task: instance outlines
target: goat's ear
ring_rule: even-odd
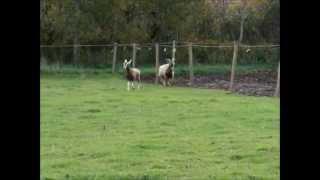
[[[127,59],[125,59],[124,62],[127,63]]]
[[[132,63],[132,59],[129,59],[131,60],[127,63],[130,64]]]

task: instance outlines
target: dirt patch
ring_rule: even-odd
[[[251,73],[241,74],[237,74],[235,78],[234,89],[233,91],[240,94],[256,96],[273,96],[276,86],[277,72],[273,71],[256,71]],[[201,88],[216,89],[222,89],[226,90],[229,88],[230,74],[222,75],[199,76],[195,76],[193,85],[189,85],[189,77],[181,76],[175,77],[174,86],[191,87]],[[156,77],[152,76],[145,76],[141,78],[143,82],[150,83],[154,83]]]

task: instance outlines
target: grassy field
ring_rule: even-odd
[[[279,99],[271,97],[251,97],[232,94],[224,91],[175,87],[163,88],[153,85],[144,85],[143,90],[126,92],[126,82],[120,76],[85,74],[41,74],[41,179],[101,180],[106,179],[196,179],[279,179]]]

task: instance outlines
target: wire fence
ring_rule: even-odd
[[[133,66],[144,68],[144,73],[153,75],[156,79],[156,72],[159,65],[166,63],[165,59],[175,57],[176,68],[179,72],[178,75],[189,77],[189,84],[192,84],[196,75],[227,73],[230,79],[228,87],[231,91],[233,88],[233,81],[238,81],[236,74],[242,71],[257,70],[261,67],[267,68],[271,71],[276,73],[273,84],[277,86],[275,93],[278,97],[277,73],[280,78],[280,75],[280,45],[276,44],[259,44],[253,45],[233,43],[197,43],[177,41],[172,42],[148,43],[112,43],[98,44],[46,45],[41,45],[41,57],[40,59],[41,67],[54,65],[58,68],[68,65],[87,67],[104,68],[110,70],[107,72],[116,73],[122,72],[122,63],[124,59],[133,59]],[[158,54],[156,54],[156,48],[158,48]],[[156,62],[157,58],[159,62]]]
[[[121,44],[115,43],[110,43],[108,44],[94,44],[56,45],[41,45],[41,58],[46,60],[47,63],[77,64],[87,65],[108,64],[112,62],[115,45],[117,48],[116,58],[119,59],[128,58],[133,56],[133,50],[135,45],[136,56],[136,60],[144,64],[154,64],[155,55],[154,52],[156,43],[125,43]],[[214,43],[201,43],[181,42],[175,42],[175,49],[178,49],[177,58],[176,57],[177,62],[184,64],[189,62],[183,60],[188,57],[187,49],[189,46],[193,46],[193,52],[196,62],[205,62],[211,64],[220,63],[224,63],[228,64],[232,58],[232,54],[234,45],[229,43],[220,44]],[[277,63],[280,53],[279,54],[280,45],[276,45],[272,44],[268,45],[253,45],[239,44],[239,52],[242,56],[239,56],[239,63]],[[172,53],[170,49],[173,48],[173,42],[163,42],[158,43],[160,48],[160,62],[164,58],[170,58]],[[74,52],[75,49],[80,52]]]
[[[113,47],[115,44],[120,47],[123,46],[131,47],[135,44],[140,47],[144,47],[146,48],[150,47],[154,47],[156,43],[126,43],[121,44],[115,43],[111,43],[107,44],[70,44],[44,45],[40,45],[40,48],[51,48],[76,47]],[[176,42],[176,46],[174,47],[188,47],[190,43],[194,47],[207,47],[226,48],[232,48],[234,47],[232,43],[219,44],[217,43],[201,43],[183,42]],[[257,48],[276,47],[280,47],[280,45],[276,44],[253,45],[251,45],[241,44],[240,47],[253,48]],[[162,47],[173,47],[172,42],[160,42],[162,43],[157,43]]]

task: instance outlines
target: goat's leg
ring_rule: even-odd
[[[139,91],[140,89],[139,81],[137,79],[135,82],[135,88],[136,86]]]
[[[128,80],[127,85],[127,90],[130,91],[130,82]]]
[[[169,79],[167,83],[169,87],[170,86],[171,86],[170,80]]]
[[[140,89],[141,82],[140,75],[138,77],[138,89]]]
[[[159,78],[159,80],[162,85],[163,87],[164,85],[164,81],[162,77],[163,76],[158,76]]]
[[[165,79],[166,86],[169,86],[170,85],[169,80],[170,80],[167,76]]]
[[[131,80],[131,88],[134,89],[135,89],[134,84],[133,80],[132,82]]]
[[[138,81],[135,81],[135,83],[137,87],[138,91],[140,88]]]

